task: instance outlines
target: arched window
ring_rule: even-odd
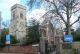
[[[23,18],[23,13],[20,13],[20,18],[24,19]]]

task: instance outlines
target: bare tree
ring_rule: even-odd
[[[80,0],[40,0],[38,1],[43,1],[44,3],[44,1],[48,3],[46,4],[50,4],[48,5],[50,6],[45,8],[50,9],[49,11],[51,11],[55,16],[53,17],[57,17],[61,19],[64,23],[66,27],[66,34],[71,34],[71,29],[72,25],[73,25],[77,22],[79,21],[80,17],[79,13],[80,11]],[[29,2],[29,6],[30,4],[32,8],[33,6],[32,5],[38,0],[33,0],[35,1],[31,0]],[[78,15],[76,16],[77,18],[78,19],[73,22],[71,22],[71,18],[73,19],[75,18],[72,18],[73,15]]]
[[[53,14],[55,14],[55,17],[59,17],[64,23],[66,27],[66,34],[71,34],[71,29],[72,25],[79,21],[80,17],[79,14],[80,8],[80,0],[44,0],[48,2],[46,3],[48,3],[52,6],[53,6],[52,10],[49,11],[52,11]],[[72,17],[72,15],[76,15],[74,14],[78,15],[77,17],[77,21],[76,19],[75,21],[71,23],[71,21],[70,21]],[[49,7],[48,6],[48,8],[49,8]]]
[[[61,30],[63,29],[63,23],[60,18],[57,17],[55,17],[55,15],[52,13],[52,11],[47,11],[41,18],[43,18],[44,21],[42,22],[42,24],[44,23],[45,25],[49,20],[52,24],[57,29],[57,28]],[[54,17],[55,17],[55,18]],[[44,22],[45,22],[45,23]]]

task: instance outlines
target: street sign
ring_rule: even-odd
[[[71,35],[65,35],[64,37],[64,41],[67,42],[72,42],[73,40],[73,36]]]
[[[10,44],[10,35],[8,35],[10,34],[6,35],[6,44]]]
[[[10,41],[10,35],[6,35],[6,41]]]

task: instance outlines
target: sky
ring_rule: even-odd
[[[0,8],[2,20],[3,21],[5,22],[10,21],[11,17],[11,6],[13,6],[15,4],[20,4],[24,6],[26,6],[26,10],[27,8],[26,1],[28,0],[0,0]],[[45,10],[43,9],[36,9],[34,10],[30,13],[28,13],[28,9],[26,13],[27,13],[26,17],[28,21],[31,17],[35,17],[38,21],[41,15],[42,16],[45,12]]]
[[[18,0],[0,0],[0,6],[1,16],[4,22],[5,21],[10,20],[11,16],[11,12],[10,9],[11,11],[11,6],[12,6],[17,3],[19,4],[21,2]]]
[[[28,6],[27,8],[26,1],[28,0],[0,0],[0,10],[2,14],[1,17],[2,17],[2,21],[5,22],[10,21],[11,17],[11,6],[13,6],[15,4],[22,4],[20,5],[26,6],[27,13],[26,11],[27,15],[26,16],[27,19],[27,23],[30,19],[30,18],[34,18],[38,20],[39,21],[43,21],[41,20],[41,16],[43,16],[46,12],[43,7],[38,9],[36,9],[32,10],[29,14],[29,10],[27,10]],[[75,18],[70,21],[75,21],[73,20],[77,17],[76,16],[72,16],[72,18]],[[75,28],[75,24],[73,27]]]

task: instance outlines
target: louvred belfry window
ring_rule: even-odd
[[[20,18],[24,19],[23,18],[23,13],[20,13]]]
[[[13,11],[13,19],[15,19],[15,11]]]

